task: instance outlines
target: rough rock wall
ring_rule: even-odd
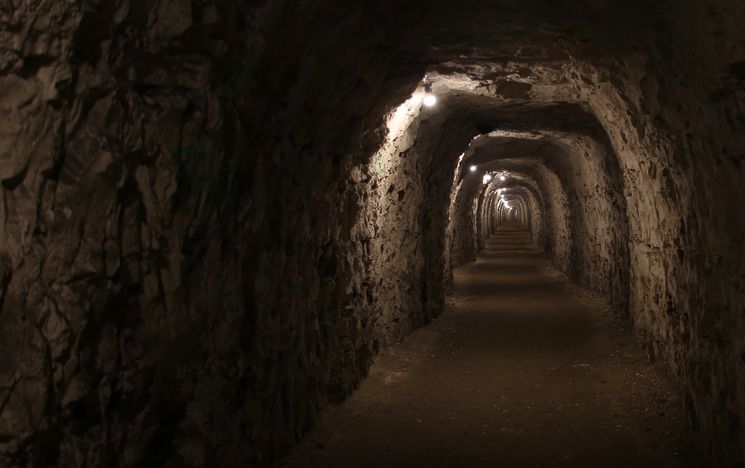
[[[739,155],[745,147],[742,137],[742,85],[736,76],[737,64],[744,58],[741,46],[724,51],[724,46],[704,59],[694,53],[685,58],[672,55],[637,58],[642,64],[615,76],[619,88],[605,95],[614,101],[601,103],[596,95],[591,100],[608,131],[624,172],[630,231],[630,316],[651,357],[665,362],[682,381],[692,424],[710,434],[711,451],[723,464],[742,459],[745,452],[745,403],[742,391],[744,367],[742,333],[742,288],[724,278],[742,277],[741,262],[732,261],[734,252],[742,252],[743,217],[730,217],[723,223],[723,209],[732,201],[745,199],[741,182],[743,175]],[[711,16],[698,9],[698,17],[690,16],[682,23],[718,28],[715,35],[732,35],[735,30],[725,25],[734,17],[743,18],[743,11],[723,13],[721,7],[709,5]]]
[[[479,193],[483,192],[478,176],[474,177],[466,177],[458,181],[460,171],[456,170],[454,175],[453,192],[451,196],[451,203],[448,215],[448,250],[454,267],[462,265],[475,260],[479,247],[478,240]]]
[[[534,244],[540,245],[545,235],[544,216],[544,211],[543,204],[540,198],[540,193],[533,187],[528,186],[520,188],[525,202],[525,206],[528,229],[531,234],[531,238]]]
[[[628,295],[628,227],[622,178],[617,160],[602,135],[597,138],[582,136],[573,136],[562,141],[563,150],[568,158],[576,158],[577,162],[569,165],[569,186],[571,190],[570,201],[576,219],[572,224],[574,258],[570,275],[583,285],[595,291],[606,293],[619,310],[625,311]]]
[[[473,136],[471,126],[462,122],[447,120],[450,116],[444,112],[440,120],[429,122],[428,132],[424,134],[427,145],[425,151],[432,158],[426,174],[425,191],[426,202],[421,213],[422,219],[428,275],[423,292],[430,298],[427,303],[427,315],[430,319],[439,315],[444,305],[445,296],[452,281],[452,267],[457,264],[458,259],[452,258],[447,235],[450,220],[448,215],[452,197],[454,193],[454,174],[458,166],[459,156]],[[442,128],[447,128],[447,132],[441,132]]]
[[[742,358],[741,287],[732,284],[711,269],[716,265],[730,278],[742,276],[740,262],[731,262],[733,252],[741,252],[742,218],[732,216],[724,226],[721,210],[731,201],[743,199],[740,154],[745,146],[742,137],[742,85],[736,70],[744,55],[741,46],[711,51],[708,60],[692,54],[681,57],[671,52],[670,43],[663,43],[656,49],[628,57],[604,70],[584,71],[589,87],[580,91],[605,128],[621,165],[629,224],[629,313],[636,331],[652,357],[662,360],[682,381],[692,424],[708,433],[711,451],[723,465],[743,458],[745,417],[741,388],[745,363]],[[725,43],[733,44],[742,34],[728,25],[732,17],[743,18],[743,10],[713,3],[675,20],[676,24],[695,24],[726,38]]]
[[[465,195],[463,185],[467,181],[461,181],[455,189],[454,194],[451,198],[451,203],[448,215],[448,237],[447,242],[448,248],[453,268],[475,260],[478,249],[477,227],[476,222],[478,214],[478,206],[477,197]]]
[[[467,10],[447,2],[350,4],[327,1],[208,2],[103,0],[84,4],[22,1],[0,6],[0,131],[0,194],[0,462],[10,465],[146,463],[239,464],[267,461],[283,451],[312,424],[319,405],[346,396],[364,374],[382,338],[392,339],[438,313],[452,262],[446,249],[447,215],[456,160],[489,112],[513,102],[573,102],[595,115],[607,135],[621,172],[629,230],[629,312],[639,335],[684,383],[692,423],[705,430],[721,462],[742,459],[745,452],[745,331],[742,251],[745,219],[735,213],[745,196],[742,182],[745,7],[726,0],[653,2],[476,2]],[[392,194],[369,168],[370,157],[385,144],[385,115],[409,96],[429,65],[444,76],[476,75],[471,91],[499,99],[500,107],[474,101],[459,124],[434,119],[410,146],[418,148],[411,187],[394,170]],[[574,238],[598,241],[589,212],[571,216],[587,198],[567,193],[566,214],[547,209],[546,240],[567,270]],[[416,212],[410,237],[397,229],[409,266],[395,266],[391,281],[377,281],[386,269],[385,229]],[[560,184],[545,176],[542,192],[563,207]],[[416,308],[413,320],[384,303]],[[539,130],[553,113],[532,121]],[[618,261],[610,274],[625,275]],[[421,279],[402,279],[406,269]],[[623,248],[607,238],[599,244]],[[387,326],[399,316],[406,324]]]
[[[586,287],[609,294],[611,300],[623,310],[627,301],[628,267],[626,215],[623,194],[623,180],[615,157],[602,133],[588,135],[537,131],[521,134],[514,132],[495,132],[483,138],[480,147],[463,163],[479,162],[479,167],[496,174],[512,174],[504,182],[497,177],[489,184],[490,190],[480,205],[482,226],[489,226],[496,218],[508,221],[527,216],[526,207],[530,206],[530,197],[522,195],[511,186],[540,193],[546,206],[530,216],[537,219],[529,224],[546,224],[545,229],[551,236],[535,233],[551,254],[557,266]],[[499,198],[514,199],[515,211],[506,210],[501,202],[491,203]],[[491,228],[481,228],[481,238],[490,234]],[[545,210],[548,215],[545,222],[538,215]],[[473,192],[457,195],[474,198]],[[502,194],[496,193],[501,188]]]
[[[579,283],[595,291],[606,293],[611,301],[624,311],[628,293],[627,285],[628,257],[626,245],[628,241],[627,224],[623,194],[623,180],[615,158],[598,139],[574,135],[561,139],[557,161],[550,164],[559,176],[567,194],[571,234],[571,248],[568,268],[564,270]]]
[[[666,171],[666,159],[657,160],[656,175],[666,203],[677,205],[681,218],[672,228],[676,230],[673,242],[664,242],[662,254],[674,259],[665,270],[664,277],[667,287],[659,308],[672,320],[671,335],[678,351],[683,357],[682,374],[694,425],[712,434],[710,442],[721,463],[745,460],[745,319],[743,312],[745,267],[742,261],[745,236],[745,217],[731,214],[745,199],[743,158],[745,154],[745,33],[741,26],[745,20],[745,5],[716,0],[703,5],[692,1],[681,8],[680,19],[669,18],[674,41],[691,53],[676,57],[679,62],[662,69],[656,86],[671,89],[668,95],[657,92],[657,104],[647,104],[662,114],[668,130],[666,146],[668,158],[675,164]],[[648,85],[647,81],[640,81],[644,100],[654,103],[654,84]],[[666,355],[658,344],[657,354]],[[647,120],[639,128],[648,127],[651,123]],[[697,40],[696,37],[707,37],[713,40]],[[677,71],[690,69],[690,75]]]
[[[4,119],[0,158],[2,162],[0,328],[0,465],[85,466],[137,465],[224,466],[266,462],[288,448],[310,425],[323,401],[343,399],[365,373],[377,348],[369,281],[369,235],[356,228],[369,188],[361,169],[386,134],[382,115],[404,99],[423,72],[415,68],[386,80],[386,98],[366,73],[389,69],[390,52],[353,47],[348,39],[363,31],[369,40],[392,34],[382,25],[359,28],[356,7],[326,9],[326,4],[275,1],[256,4],[173,1],[104,1],[80,6],[61,2],[24,2],[0,8],[3,51],[0,102]],[[334,31],[320,30],[318,18],[338,17]],[[351,45],[329,49],[327,43]],[[422,300],[421,290],[408,293]]]
[[[374,324],[374,345],[376,351],[382,346],[399,341],[415,328],[431,320],[425,313],[426,305],[422,291],[427,280],[426,259],[421,213],[428,202],[425,198],[426,171],[431,159],[422,148],[421,140],[418,136],[422,120],[428,116],[428,110],[422,106],[422,92],[418,91],[387,116],[387,134],[383,145],[364,167],[366,194],[361,203],[363,208],[356,229],[358,236],[365,245],[366,265],[366,282],[370,309],[369,318]]]
[[[623,189],[625,201],[616,209],[627,211],[629,238],[606,239],[596,234],[616,229],[617,216],[591,216],[587,210],[593,198],[569,195],[570,206],[585,212],[571,221],[574,248],[599,243],[606,246],[603,258],[614,258],[628,246],[628,272],[620,261],[596,269],[610,271],[609,276],[591,274],[586,261],[574,262],[575,269],[588,283],[613,285],[610,295],[625,299],[625,281],[614,282],[612,278],[628,278],[628,310],[636,330],[652,356],[664,361],[683,382],[692,423],[709,433],[711,446],[721,463],[742,459],[745,410],[741,391],[744,372],[741,305],[744,290],[728,278],[742,278],[740,255],[743,235],[742,216],[724,214],[743,199],[741,154],[743,147],[743,33],[733,25],[745,15],[741,6],[714,1],[669,5],[665,24],[655,38],[646,38],[645,46],[615,58],[595,58],[593,64],[571,60],[565,68],[566,86],[561,89],[532,85],[534,99],[558,99],[580,103],[597,117],[608,136],[611,152],[617,157],[621,178],[612,175],[607,166],[594,174],[608,174],[615,190]],[[594,183],[587,173],[567,187]],[[571,153],[582,156],[599,150],[575,148]],[[567,265],[566,255],[559,255],[559,265]],[[693,33],[682,25],[694,25]],[[693,39],[715,37],[716,41]],[[592,259],[589,250],[583,258]]]

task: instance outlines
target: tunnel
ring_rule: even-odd
[[[494,466],[744,466],[745,459],[745,4],[732,0],[365,0],[354,2],[334,0],[13,0],[0,3],[0,466],[10,467]]]

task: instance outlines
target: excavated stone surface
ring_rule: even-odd
[[[476,0],[465,5],[442,1],[341,2],[333,0],[185,1],[104,0],[88,2],[18,0],[0,6],[0,463],[9,466],[109,466],[113,465],[238,466],[267,464],[289,448],[315,421],[320,408],[349,394],[365,374],[378,349],[431,320],[441,309],[454,265],[471,259],[489,224],[482,184],[465,183],[466,152],[474,137],[496,131],[522,133],[521,137],[500,138],[482,153],[484,164],[521,174],[512,196],[528,210],[535,240],[550,248],[555,263],[579,282],[606,292],[629,318],[650,356],[661,361],[680,381],[691,423],[705,433],[718,464],[733,464],[745,457],[745,250],[744,184],[745,134],[745,6],[730,1]],[[434,109],[421,109],[421,81],[426,72],[440,101]]]
[[[360,168],[383,140],[385,114],[414,87],[393,76],[387,80],[388,99],[379,99],[381,82],[365,79],[365,72],[380,73],[402,58],[348,41],[361,31],[354,8],[342,12],[310,3],[299,8],[310,16],[297,17],[284,1],[258,4],[174,1],[104,1],[82,6],[68,2],[23,2],[0,8],[2,143],[0,162],[2,169],[0,293],[0,464],[7,466],[109,466],[113,465],[242,466],[264,463],[287,449],[311,424],[320,405],[345,397],[365,373],[377,347],[368,272],[370,239],[359,233],[361,206],[370,189]],[[365,35],[373,43],[386,35],[385,28],[370,26]],[[317,18],[337,17],[336,30],[324,32]],[[349,43],[346,52],[327,43]],[[423,300],[418,286],[410,296]]]
[[[549,215],[545,221],[549,227],[546,231],[552,237],[544,239],[544,233],[534,232],[534,241],[553,253],[555,264],[582,284],[597,291],[608,293],[611,300],[623,309],[628,297],[628,281],[627,224],[621,177],[614,157],[608,150],[601,134],[595,137],[551,132],[506,132],[496,131],[480,139],[469,150],[463,164],[475,164],[484,171],[497,170],[495,175],[508,168],[509,181],[501,182],[497,176],[490,184],[495,188],[514,182],[520,184],[522,177],[515,181],[515,169],[533,168],[537,173],[536,180],[540,182],[540,187],[533,181],[534,191],[547,194],[549,205],[540,208],[536,216],[545,211]],[[498,214],[497,210],[485,210],[483,223],[492,225],[491,229],[482,229],[480,233],[482,238],[494,233],[495,224],[488,216]],[[507,198],[513,192],[508,190],[505,194]],[[540,222],[536,219],[530,224],[534,225]]]

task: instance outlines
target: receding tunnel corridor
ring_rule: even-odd
[[[439,465],[744,466],[745,456],[745,176],[745,4],[731,0],[426,0],[90,0],[11,0],[0,5],[0,467],[200,467],[296,465]]]
[[[499,230],[486,244],[477,261],[456,270],[454,292],[441,318],[386,351],[371,368],[370,375],[348,401],[326,414],[320,424],[280,466],[349,467],[416,466],[441,467],[466,466],[606,466],[623,467],[702,466],[695,450],[695,438],[682,423],[684,416],[671,385],[658,374],[608,308],[608,304],[577,287],[555,269],[522,229]]]

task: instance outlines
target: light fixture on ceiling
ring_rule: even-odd
[[[504,181],[506,180],[506,176],[504,174],[500,176],[500,181]]]
[[[478,168],[477,165],[471,165],[469,169],[471,172],[475,172]]]
[[[436,105],[437,101],[437,97],[433,94],[432,89],[432,83],[428,81],[425,75],[424,81],[424,85],[425,95],[422,102],[424,106],[428,107],[432,107]]]

